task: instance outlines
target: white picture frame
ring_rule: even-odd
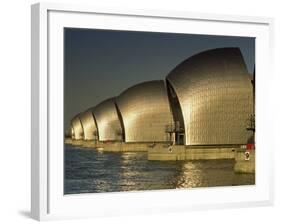
[[[108,9],[85,6],[43,3],[32,5],[32,129],[32,164],[31,175],[32,179],[31,188],[31,211],[32,217],[38,220],[107,216],[145,213],[184,211],[194,209],[219,208],[226,207],[242,207],[268,205],[273,204],[273,148],[267,128],[271,122],[270,112],[271,108],[268,102],[272,73],[273,27],[274,21],[270,18],[206,14],[199,13],[140,10]],[[62,33],[64,27],[96,28],[126,30],[155,31],[240,36],[250,36],[256,38],[256,146],[256,184],[252,186],[222,187],[159,191],[107,193],[75,195],[63,195],[63,53],[62,49],[63,43]]]

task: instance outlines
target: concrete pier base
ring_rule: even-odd
[[[255,173],[255,150],[238,149],[240,150],[236,150],[235,157],[235,162],[234,171],[237,173]]]
[[[65,141],[65,143],[74,145],[75,146],[82,146],[84,142],[84,140],[71,140],[67,139],[69,140]]]
[[[234,159],[235,152],[235,148],[223,147],[219,148],[219,147],[214,148],[206,147],[189,147],[181,145],[175,145],[173,146],[165,146],[159,147],[157,146],[148,150],[148,160],[182,160],[200,160],[221,159]]]
[[[66,139],[65,142],[67,144],[71,144],[75,146],[79,146],[85,148],[91,148],[107,152],[147,152],[148,150],[151,146],[151,144],[147,143],[134,143],[114,142],[102,142],[96,141],[90,140],[92,141],[78,140]],[[163,145],[163,143],[157,143],[155,144]]]
[[[76,140],[69,139],[65,139],[65,143],[85,148],[91,148],[106,152],[147,152],[147,156],[148,160],[168,161],[187,160],[203,160],[226,159],[235,159],[235,164],[234,171],[237,173],[255,173],[255,150],[246,151],[246,149],[242,149],[238,146],[193,146],[175,145],[171,145],[167,143],[135,143],[113,142],[107,142]]]
[[[146,143],[133,143],[115,142],[98,142],[96,146],[99,150],[102,150],[106,152],[147,152],[148,146],[148,144]]]
[[[65,144],[72,144],[73,140],[70,138],[65,138],[64,140]]]

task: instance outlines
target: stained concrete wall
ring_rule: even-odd
[[[201,160],[222,159],[234,159],[235,149],[236,148],[226,148],[222,147],[214,148],[188,148],[184,146],[180,145],[175,145],[173,146],[157,146],[148,150],[148,160]]]
[[[241,150],[237,150],[235,154],[235,162],[234,171],[237,173],[255,173],[255,150],[251,150],[239,149]],[[248,159],[246,159],[246,153],[249,153],[249,155]]]

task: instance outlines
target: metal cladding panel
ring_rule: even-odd
[[[122,139],[122,134],[123,132],[121,127],[121,123],[118,116],[115,104],[114,98],[109,98],[111,99],[106,100],[99,104],[93,109],[93,113],[95,117],[97,125],[99,140],[100,141],[121,141]]]
[[[71,138],[74,139],[75,137],[74,132],[74,130],[71,124]]]
[[[79,115],[82,125],[84,133],[84,140],[92,140],[97,139],[97,130],[94,118],[92,113],[92,109],[90,109]]]
[[[238,48],[223,48],[203,52],[188,59],[179,65],[167,76],[167,80],[173,87],[179,100],[184,120],[185,136],[185,145],[235,144],[244,144],[251,137],[252,133],[246,130],[249,117],[253,112],[253,94],[250,76],[247,71],[241,52]]]
[[[77,114],[77,116],[73,118],[71,124],[73,128],[74,134],[74,139],[76,140],[80,140],[84,138],[83,135],[84,137],[83,128],[79,117]]]
[[[122,116],[125,133],[125,142],[161,142],[169,140],[166,131],[166,126],[171,124],[173,119],[169,105],[169,103],[164,81],[155,81],[145,82],[134,86],[128,89],[121,94],[116,98],[116,102],[121,115]]]

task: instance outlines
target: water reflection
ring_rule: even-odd
[[[75,148],[69,145],[65,145],[65,180],[64,189],[66,194],[79,193],[104,192],[134,191],[141,190],[150,190],[167,189],[184,188],[237,185],[254,184],[255,180],[255,176],[251,174],[238,175],[233,173],[234,162],[230,160],[190,161],[147,161],[147,153],[103,153],[92,149],[90,150]]]
[[[137,156],[139,154],[134,153],[130,153],[126,152],[128,153],[121,153],[120,158],[121,156],[121,164],[120,183],[120,187],[121,191],[126,191],[135,190],[136,188],[136,179],[139,174],[135,168],[135,166],[137,166],[136,162],[135,164],[134,162],[138,161]]]
[[[203,172],[198,165],[198,164],[190,162],[186,162],[186,163],[182,165],[181,171],[179,175],[176,179],[177,181],[175,187],[178,188],[183,188],[198,187],[203,185],[204,180],[203,176]]]

